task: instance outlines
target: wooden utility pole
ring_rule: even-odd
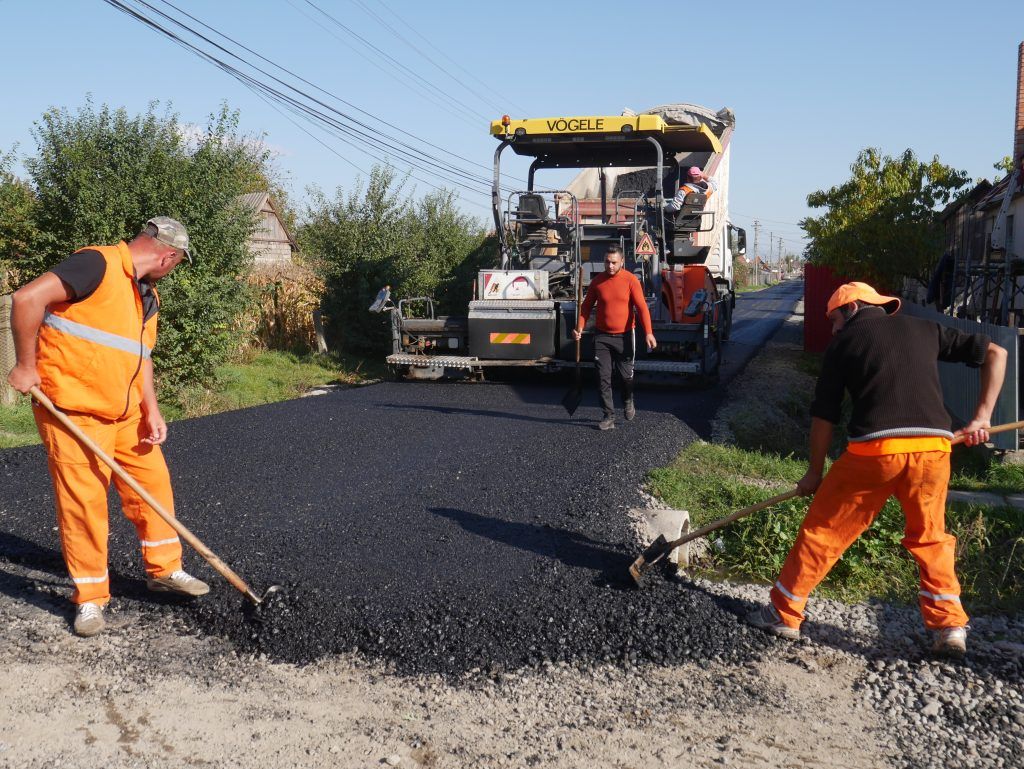
[[[11,304],[11,295],[0,296],[0,405],[13,405],[17,399],[17,392],[11,387],[6,382],[8,372],[12,369],[15,363],[15,356],[13,336],[10,322]]]

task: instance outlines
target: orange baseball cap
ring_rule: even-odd
[[[901,300],[897,297],[882,295],[869,285],[862,282],[850,282],[842,285],[833,293],[828,302],[826,315],[830,315],[836,309],[854,301],[860,301],[868,304],[882,306],[886,313],[891,315],[898,311],[901,305]]]

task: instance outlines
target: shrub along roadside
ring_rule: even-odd
[[[696,527],[792,487],[807,469],[804,461],[739,448],[697,442],[689,445],[670,466],[652,471],[649,477],[649,490],[672,507],[688,509]],[[968,611],[1024,608],[1024,511],[1012,508],[992,508],[955,504],[947,514],[947,529],[958,538],[957,567]],[[903,536],[903,514],[896,500],[890,500],[869,530],[852,545],[817,592],[821,595],[852,601],[875,597],[905,602],[917,595],[917,566],[900,543]],[[742,520],[716,533],[724,547],[710,549],[701,569],[709,574],[769,583],[776,578],[808,507],[808,499],[794,499]]]

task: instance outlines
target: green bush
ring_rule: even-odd
[[[405,180],[398,179],[392,168],[376,166],[367,182],[347,194],[339,188],[333,201],[318,191],[313,197],[297,236],[301,249],[325,281],[326,291],[323,306],[330,343],[351,351],[380,353],[389,347],[390,332],[387,317],[366,311],[382,287],[390,284],[394,298],[432,296],[439,313],[465,312],[470,295],[473,275],[480,265],[493,263],[497,249],[478,222],[457,211],[455,193],[444,190],[430,193],[417,201],[405,193]]]
[[[197,256],[193,266],[184,265],[161,282],[161,332],[153,361],[162,387],[175,391],[188,384],[209,381],[216,367],[239,345],[238,319],[249,300],[243,276],[251,260],[245,241],[256,225],[255,216],[238,205],[235,198],[266,183],[268,155],[261,147],[238,134],[238,114],[222,106],[199,136],[191,136],[172,113],[157,114],[155,102],[144,114],[134,116],[89,102],[76,113],[54,108],[46,112],[33,128],[37,153],[25,159],[31,198],[29,223],[23,229],[33,237],[16,249],[6,246],[6,256],[22,281],[40,274],[76,250],[89,245],[110,244],[135,236],[149,217],[168,214],[187,225]],[[4,225],[0,223],[0,246],[6,245]]]

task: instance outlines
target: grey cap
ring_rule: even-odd
[[[164,244],[183,251],[190,264],[192,264],[192,256],[189,249],[189,236],[185,227],[182,223],[172,218],[164,216],[156,216],[147,221],[147,226],[151,225],[157,228],[155,239]]]

